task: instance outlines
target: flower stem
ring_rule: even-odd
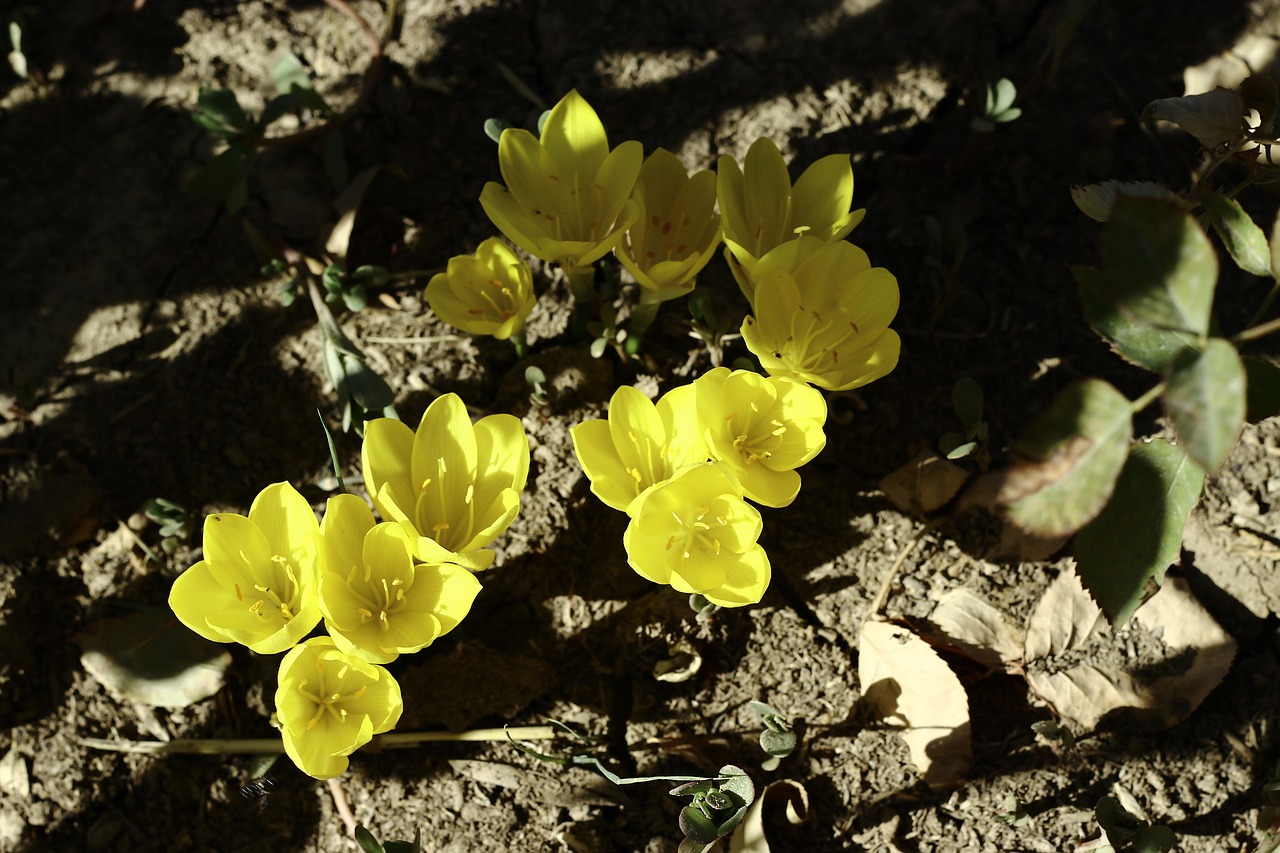
[[[257,739],[177,739],[169,741],[137,741],[115,738],[79,738],[80,745],[106,751],[132,753],[230,754],[275,754],[283,752],[283,741],[278,737]],[[552,726],[527,726],[519,727],[480,729],[461,732],[426,732],[390,733],[375,735],[370,743],[370,748],[402,748],[426,742],[443,742],[504,741],[509,736],[526,740],[550,740],[555,736]]]
[[[592,316],[594,305],[594,292],[595,270],[594,265],[579,266],[565,263],[564,269],[574,301],[574,308],[572,330],[574,337],[579,339],[587,337],[587,326]]]
[[[522,327],[511,335],[509,339],[511,342],[516,353],[517,359],[522,360],[527,357],[529,353],[527,339],[524,327]]]
[[[633,310],[630,319],[628,330],[628,336],[624,343],[624,349],[627,355],[635,355],[639,352],[643,343],[644,335],[655,320],[661,301],[646,299],[646,293],[642,292],[640,300]]]
[[[1267,295],[1259,306],[1255,311],[1248,324],[1249,328],[1255,326],[1265,315],[1277,296],[1280,295],[1280,278],[1274,282],[1272,287]]]
[[[1136,400],[1131,402],[1131,413],[1136,414],[1142,411],[1162,394],[1166,387],[1166,383],[1162,381],[1154,386]]]

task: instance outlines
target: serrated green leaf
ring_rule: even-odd
[[[197,106],[204,114],[228,128],[243,131],[250,130],[251,122],[239,104],[235,93],[228,89],[200,88],[197,99]]]
[[[1280,415],[1280,365],[1252,356],[1243,356],[1242,361],[1246,376],[1246,419],[1252,424]]]
[[[1097,379],[1088,379],[1066,388],[1026,432],[1015,447],[1023,459],[1008,471],[998,499],[1012,522],[1027,532],[1046,537],[1070,535],[1098,515],[1111,494],[1129,449],[1132,432],[1130,401],[1107,383]]]
[[[1217,270],[1217,261],[1208,238],[1194,219],[1173,202],[1123,196],[1117,198],[1111,218],[1102,234],[1103,275],[1117,307],[1137,321],[1153,326],[1187,331],[1199,335],[1207,334]]]
[[[1203,351],[1187,347],[1169,363],[1164,398],[1165,409],[1188,455],[1210,473],[1218,471],[1235,443],[1243,426],[1246,409],[1245,371],[1235,348],[1229,341],[1215,338],[1208,341]]]
[[[298,89],[309,90],[313,88],[308,72],[299,59],[290,52],[281,56],[274,65],[271,73],[278,92],[282,94],[289,94]]]
[[[1115,309],[1107,283],[1100,269],[1086,266],[1074,266],[1070,269],[1077,282],[1082,305],[1087,320],[1095,333],[1110,345],[1112,351],[1131,364],[1161,374],[1170,360],[1185,347],[1196,343],[1199,338],[1189,333],[1154,327],[1137,322]]]
[[[1100,514],[1078,533],[1075,544],[1077,571],[1083,583],[1113,625],[1123,625],[1144,600],[1149,581],[1162,582],[1165,569],[1177,559],[1187,518],[1199,497],[1205,479],[1204,471],[1187,457],[1180,448],[1158,438],[1133,447],[1120,474],[1113,495]]]
[[[1237,201],[1215,192],[1207,191],[1201,194],[1201,201],[1212,225],[1233,259],[1240,268],[1254,275],[1268,277],[1272,276],[1271,255],[1266,235]]]

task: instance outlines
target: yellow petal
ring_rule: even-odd
[[[805,232],[825,241],[841,238],[835,236],[849,212],[854,190],[854,179],[849,154],[834,154],[822,158],[810,165],[796,182],[792,195],[792,229],[807,227]]]
[[[481,206],[499,231],[523,250],[545,261],[555,261],[555,257],[544,254],[539,242],[547,236],[547,223],[529,209],[520,206],[512,195],[499,184],[490,181],[483,189],[480,198]]]
[[[551,110],[542,129],[541,144],[548,152],[557,167],[569,173],[576,173],[589,178],[597,173],[609,152],[607,136],[603,125],[595,111],[575,89],[566,94]]]
[[[412,430],[400,421],[392,418],[378,418],[366,422],[364,440],[362,446],[362,469],[367,489],[373,498],[375,506],[384,519],[409,517],[416,503],[417,485],[412,481],[411,464],[414,436]]]
[[[614,509],[625,512],[629,504],[639,493],[635,481],[630,476],[615,447],[609,421],[602,419],[593,419],[581,423],[571,428],[571,438],[579,462],[590,482],[590,489],[602,502]]]
[[[414,435],[412,454],[412,477],[420,500],[427,498],[431,518],[452,518],[465,503],[477,469],[477,452],[475,431],[464,403],[455,393],[448,393],[436,399],[425,411]],[[418,511],[414,519],[423,523],[425,517]],[[419,529],[421,533],[429,535],[431,531]]]
[[[270,485],[262,490],[251,505],[248,519],[261,530],[273,554],[285,555],[298,562],[313,560],[315,556],[319,529],[315,515],[307,501],[289,483],[283,482]]]
[[[245,607],[234,598],[234,592],[226,588],[215,579],[206,561],[200,561],[190,567],[175,579],[168,597],[169,606],[180,621],[193,631],[206,639],[220,643],[232,642],[231,638],[208,624],[208,617],[211,613],[216,614],[228,609]]]
[[[322,548],[322,568],[327,573],[334,573],[345,580],[354,566],[363,570],[362,544],[366,535],[375,525],[374,516],[362,499],[350,494],[341,494],[331,497],[327,502],[325,515],[321,526]]]
[[[745,158],[744,167],[746,225],[749,230],[744,236],[748,248],[757,257],[792,236],[786,229],[791,219],[791,183],[782,154],[770,138],[762,137],[752,144]]]
[[[556,168],[548,159],[542,145],[537,138],[523,129],[512,128],[504,131],[500,137],[499,150],[500,169],[506,186],[517,205],[527,210],[558,213],[561,209],[560,192],[552,180],[563,180],[565,176],[557,175],[553,178],[550,171]]]
[[[724,583],[718,589],[705,591],[701,593],[711,602],[723,607],[732,607],[758,603],[762,598],[771,580],[771,568],[767,555],[762,547],[758,546],[741,555],[727,570]]]
[[[900,351],[900,339],[896,332],[891,329],[885,331],[878,337],[873,345],[862,349],[848,359],[841,358],[841,374],[844,380],[838,384],[830,387],[830,390],[848,390],[860,387],[886,375],[896,367]]]

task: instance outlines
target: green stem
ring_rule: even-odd
[[[509,339],[514,347],[518,359],[522,360],[528,356],[529,352],[525,329],[522,327],[512,334]]]
[[[579,339],[587,337],[587,325],[593,315],[595,270],[594,265],[579,266],[567,263],[563,267],[568,280],[571,293],[574,299],[574,308],[572,330],[574,337]]]
[[[1262,302],[1251,317],[1247,325],[1249,327],[1255,326],[1260,321],[1272,304],[1277,296],[1280,292],[1280,280],[1275,280],[1269,292]]]
[[[1166,386],[1164,381],[1158,383],[1136,400],[1131,402],[1131,409],[1132,413],[1136,414],[1142,411],[1162,394]]]
[[[627,355],[635,355],[640,352],[645,334],[655,320],[661,301],[645,299],[646,294],[642,292],[640,300],[633,310],[630,319],[628,329],[628,336],[624,344],[624,349]]]
[[[1267,322],[1244,330],[1233,337],[1232,342],[1237,344],[1242,343],[1260,338],[1278,331],[1280,331],[1280,317]]]

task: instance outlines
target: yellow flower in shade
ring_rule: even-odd
[[[794,470],[810,461],[825,445],[824,423],[828,409],[822,394],[808,385],[783,377],[764,377],[752,372],[719,367],[695,380],[698,416],[711,457],[723,463],[738,481],[745,497],[765,506],[782,507],[793,501],[800,487],[800,475]]]
[[[238,642],[261,654],[277,654],[295,645],[317,625],[321,617],[318,601],[318,571],[319,525],[308,503],[289,483],[276,483],[265,488],[253,501],[248,517],[229,513],[212,514],[205,521],[203,543],[204,558],[174,580],[168,603],[180,621],[198,634],[215,642]]]
[[[492,181],[484,187],[480,199],[483,208],[498,229],[521,248],[546,261],[560,263],[568,268],[587,266],[614,249],[639,215],[639,207],[630,197],[643,161],[643,148],[639,141],[626,141],[610,151],[605,129],[592,107],[574,89],[551,109],[539,138],[520,128],[504,129],[499,142],[499,164],[506,187]]]
[[[411,538],[414,556],[428,564],[452,563],[474,571],[489,567],[495,554],[484,547],[506,530],[518,513],[529,466],[529,443],[519,419],[507,414],[488,415],[473,424],[462,401],[456,394],[446,394],[434,401],[425,412],[416,431],[395,419],[375,419],[367,422],[362,452],[363,475],[377,510],[385,520],[398,523]]]
[[[433,311],[443,320],[453,326],[474,335],[489,335],[502,341],[520,332],[535,303],[531,272],[527,264],[497,238],[489,238],[482,242],[474,255],[455,256],[448,261],[447,270],[432,277],[425,290],[425,297]]]
[[[616,253],[619,260],[641,286],[641,301],[658,302],[680,297],[693,289],[695,277],[708,263],[720,238],[720,218],[714,211],[716,200],[716,176],[708,169],[689,176],[677,156],[660,147],[647,157],[641,170],[633,197],[640,204],[641,215],[627,232]]]
[[[327,630],[339,650],[374,663],[389,663],[401,654],[417,652],[454,628],[466,616],[481,586],[471,573],[454,565],[414,565],[411,542],[400,525],[392,523],[376,524],[372,513],[362,499],[346,493],[330,498],[321,528],[320,606]]]
[[[766,554],[757,541],[763,527],[759,512],[743,500],[734,481],[713,462],[686,467],[672,479],[646,490],[630,507],[631,521],[623,536],[630,566],[642,577],[686,593],[700,593],[713,603],[727,608],[758,602],[769,584],[771,568]]]
[[[897,312],[899,296],[896,278],[884,268],[872,268],[864,251],[842,240],[819,248],[792,272],[771,269],[764,261],[760,265],[753,317],[748,315],[741,328],[744,341],[769,375],[790,378],[830,390],[846,390],[859,387],[888,374],[897,364],[900,348],[899,336],[887,326]]]
[[[854,181],[849,155],[827,155],[808,167],[793,186],[780,151],[770,138],[760,138],[749,148],[742,170],[731,156],[719,157],[717,188],[727,260],[748,301],[754,305],[753,290],[757,263],[771,250],[802,234],[828,242],[843,240],[863,218],[866,209],[851,211]]]
[[[706,460],[707,452],[696,425],[696,407],[693,385],[677,387],[664,395],[655,404],[642,392],[630,386],[619,387],[611,398],[606,419],[588,420],[571,428],[571,436],[577,456],[591,484],[591,491],[608,506],[624,512],[646,488],[671,478],[681,467]]]
[[[291,650],[281,661],[275,698],[277,722],[281,728],[285,752],[302,771],[318,779],[328,779],[343,773],[348,767],[348,756],[379,734],[393,729],[403,712],[400,686],[386,669],[339,651],[329,637],[312,638]]]

